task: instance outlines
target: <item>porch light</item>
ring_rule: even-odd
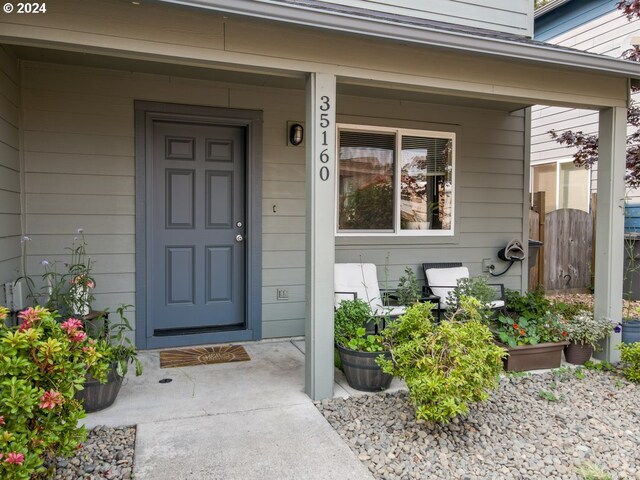
[[[292,146],[296,146],[300,145],[304,139],[304,129],[302,125],[298,123],[295,123],[290,126],[289,136],[289,140]]]

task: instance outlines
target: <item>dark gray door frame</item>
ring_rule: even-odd
[[[262,111],[183,105],[141,101],[135,101],[135,169],[136,179],[135,260],[136,346],[142,349],[261,339],[262,331],[262,277],[261,243],[262,231],[262,118]],[[149,330],[147,296],[147,267],[150,261],[147,249],[147,235],[150,220],[145,213],[150,193],[147,188],[147,158],[152,158],[152,123],[159,120],[216,125],[241,126],[246,128],[246,237],[247,247],[246,270],[246,329],[163,337],[156,337]]]

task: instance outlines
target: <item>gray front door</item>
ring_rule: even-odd
[[[155,121],[152,130],[152,157],[147,173],[152,179],[146,217],[150,226],[147,237],[147,250],[150,254],[147,266],[147,279],[148,318],[153,336],[169,336],[244,329],[246,325],[245,271],[246,257],[245,238],[245,127],[215,125],[170,121]]]

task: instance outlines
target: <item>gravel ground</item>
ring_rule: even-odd
[[[134,448],[136,431],[135,427],[121,427],[111,428],[98,426],[89,432],[88,438],[74,458],[66,459],[58,458],[54,480],[70,480],[83,479],[90,480],[107,479],[128,480],[133,478]]]
[[[594,298],[593,294],[586,294],[572,293],[570,294],[547,295],[548,298],[554,301],[560,301],[572,304],[577,303],[582,303],[588,305],[593,309]],[[629,301],[623,299],[623,315],[627,315],[627,312],[640,310],[640,301]]]
[[[588,465],[596,465],[616,479],[640,480],[640,417],[638,406],[640,387],[629,383],[618,375],[582,370],[586,378],[577,379],[573,370],[561,369],[554,372],[523,377],[509,376],[502,378],[499,387],[487,402],[473,406],[465,418],[456,418],[448,425],[432,424],[417,420],[405,392],[365,395],[315,403],[318,409],[377,479],[458,479],[463,480],[508,479],[586,479],[576,471]]]

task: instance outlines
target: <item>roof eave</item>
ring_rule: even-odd
[[[490,38],[458,32],[447,31],[425,27],[408,26],[382,20],[324,11],[300,6],[293,8],[291,4],[271,3],[267,1],[245,0],[235,0],[231,3],[227,0],[158,0],[163,2],[217,11],[222,13],[246,16],[257,18],[375,37],[428,46],[520,60],[525,62],[542,63],[604,73],[636,79],[640,79],[640,69],[636,63],[577,51],[565,51],[539,45],[530,45],[498,38]]]

